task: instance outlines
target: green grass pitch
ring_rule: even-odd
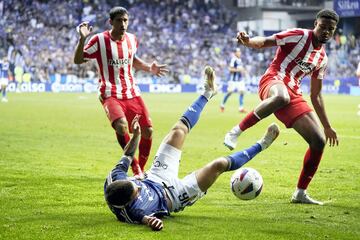
[[[263,191],[257,199],[250,201],[242,201],[235,198],[230,191],[229,182],[231,172],[220,177],[204,198],[191,207],[164,220],[164,229],[160,232],[153,232],[147,227],[120,223],[108,209],[103,198],[103,181],[122,153],[102,108],[95,94],[21,94],[9,93],[9,103],[0,105],[0,239],[190,239],[359,239],[360,233],[360,163],[360,118],[357,114],[360,97],[324,95],[328,115],[340,138],[340,146],[334,148],[326,147],[320,167],[309,188],[310,195],[316,199],[327,201],[326,206],[292,205],[289,201],[296,184],[307,145],[293,129],[285,129],[282,123],[280,136],[273,145],[246,165],[255,168],[262,174],[264,181]],[[219,112],[219,104],[223,94],[218,94],[206,107],[199,122],[186,139],[180,169],[180,178],[213,159],[230,153],[222,144],[224,134],[245,116],[237,113],[237,97],[231,96],[224,114]],[[195,98],[197,94],[143,94],[144,99],[147,104],[153,120],[154,130],[152,154],[146,167],[151,166],[151,160],[162,139],[184,110]],[[237,149],[245,148],[261,137],[268,124],[277,120],[273,115],[242,134]],[[252,109],[259,101],[256,95],[246,95],[246,108]]]

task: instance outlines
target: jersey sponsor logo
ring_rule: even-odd
[[[160,167],[164,169],[167,169],[168,167],[168,165],[159,161],[154,161],[153,166],[156,167]]]
[[[125,59],[110,59],[108,60],[108,64],[111,66],[120,68],[121,66],[128,65],[130,62],[131,61],[127,58],[123,58]]]
[[[310,73],[312,70],[311,63],[306,62],[302,61],[302,59],[301,58],[297,58],[295,61],[302,71],[306,74]]]

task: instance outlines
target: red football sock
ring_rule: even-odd
[[[248,128],[249,128],[254,125],[261,120],[261,119],[256,116],[253,110],[252,112],[248,113],[244,119],[240,122],[239,126],[242,131],[244,131]]]
[[[116,132],[116,136],[119,144],[122,148],[123,150],[128,142],[129,142],[130,138],[129,134],[127,133],[124,134],[126,135],[121,135],[117,133]]]
[[[152,138],[148,139],[141,137],[141,139],[139,145],[139,164],[142,171],[144,171],[144,168],[148,159],[150,152],[152,144]]]
[[[297,187],[301,189],[307,189],[308,186],[316,172],[320,162],[323,152],[324,151],[312,149],[309,148],[306,153],[304,157],[304,161],[303,168],[299,177]]]
[[[116,132],[116,136],[119,144],[122,148],[123,149],[125,148],[126,144],[130,141],[130,137],[128,133],[124,134],[126,135],[121,135],[117,133]],[[137,158],[135,157],[134,156],[131,166],[132,170],[134,175],[139,175],[142,171],[141,172],[141,167],[139,166],[139,162]]]

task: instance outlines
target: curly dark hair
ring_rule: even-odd
[[[108,204],[114,206],[125,206],[131,199],[131,197],[134,191],[134,187],[132,183],[130,181],[122,180],[118,180],[108,185],[105,192],[105,198]]]
[[[126,8],[118,6],[116,7],[114,7],[110,10],[109,15],[111,20],[112,20],[118,15],[123,15],[125,14],[129,16],[129,14]]]
[[[319,11],[316,16],[316,19],[323,18],[331,19],[337,22],[336,23],[340,22],[339,21],[339,17],[337,13],[333,10],[329,9],[323,9]]]

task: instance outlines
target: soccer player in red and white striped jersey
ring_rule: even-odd
[[[293,29],[275,34],[269,37],[257,37],[251,38],[244,32],[239,32],[237,38],[238,42],[245,46],[258,49],[269,47],[278,46],[275,57],[267,70],[260,80],[259,87],[259,95],[262,102],[225,136],[224,143],[231,150],[235,148],[238,136],[244,131],[272,113],[288,128],[293,128],[308,142],[309,146],[304,158],[303,168],[299,177],[297,188],[290,201],[294,203],[324,204],[311,198],[306,194],[306,190],[319,165],[326,142],[329,141],[330,146],[338,145],[338,140],[336,132],[331,126],[325,111],[324,103],[321,94],[322,82],[327,64],[327,58],[324,45],[333,35],[339,20],[338,16],[333,10],[323,9],[317,14],[313,30],[301,29]],[[311,101],[316,113],[317,117],[302,97],[300,86],[301,80],[307,75],[311,75]],[[325,131],[322,131],[317,120],[318,117]]]
[[[130,139],[128,131],[128,126],[136,115],[140,115],[141,137],[139,148],[139,159],[133,162],[132,169],[134,174],[141,176],[149,155],[152,143],[152,125],[148,111],[140,95],[140,91],[136,83],[133,73],[133,69],[146,71],[159,76],[165,75],[168,71],[165,65],[160,65],[155,62],[149,64],[140,59],[136,54],[138,47],[138,41],[135,35],[127,32],[129,16],[128,11],[122,7],[113,7],[109,13],[110,17],[109,22],[112,26],[112,29],[94,35],[84,47],[85,41],[92,31],[92,27],[86,22],[81,23],[77,29],[80,36],[79,42],[76,48],[74,58],[74,64],[80,64],[95,58],[98,66],[99,80],[99,98],[110,121],[112,126],[115,130],[118,141],[121,147],[124,148]]]

